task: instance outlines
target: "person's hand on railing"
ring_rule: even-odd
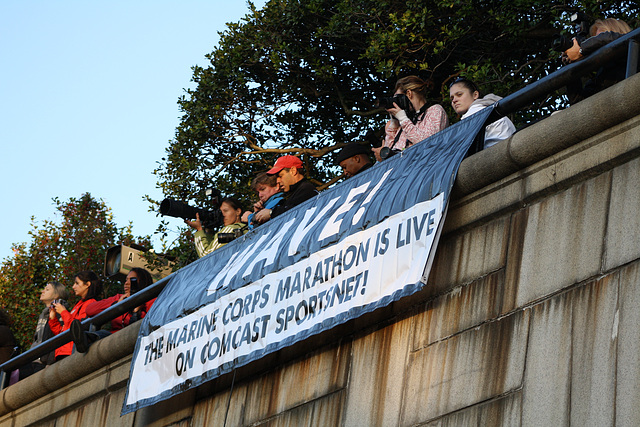
[[[581,48],[576,38],[574,38],[573,41],[573,46],[569,49],[564,52],[570,63],[571,62],[578,60],[582,58]],[[564,59],[564,54],[563,57]]]

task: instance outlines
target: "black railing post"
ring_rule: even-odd
[[[636,40],[632,39],[628,43],[627,63],[626,72],[626,79],[637,73],[638,63],[639,44]]]

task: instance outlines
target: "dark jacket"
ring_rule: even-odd
[[[579,78],[567,86],[567,94],[570,104],[574,104],[600,91],[609,87],[625,78],[626,70],[626,56],[622,56],[621,58],[601,66],[593,77],[584,82]],[[582,55],[586,56],[590,54],[609,43],[621,37],[623,34],[612,32],[604,32],[589,38],[580,43]]]
[[[302,203],[318,194],[318,192],[313,184],[305,178],[295,184],[290,186],[289,191],[285,193],[284,200],[271,210],[271,219]]]

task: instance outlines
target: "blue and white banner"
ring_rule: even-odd
[[[493,108],[490,107],[326,191],[175,273],[143,321],[133,357],[123,414],[170,397],[300,341],[382,307],[420,290],[428,273],[444,218],[451,189],[459,166],[473,140],[483,127]]]

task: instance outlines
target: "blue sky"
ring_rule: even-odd
[[[31,216],[35,216],[38,223],[46,219],[57,220],[52,198],[56,197],[64,201],[90,191],[93,197],[103,199],[112,209],[117,226],[125,226],[132,220],[134,235],[152,234],[160,220],[143,199],[145,193],[158,200],[162,197],[152,173],[173,136],[180,117],[177,99],[191,86],[192,66],[208,64],[205,55],[213,50],[227,22],[237,22],[249,12],[245,0],[118,1],[54,1],[4,0],[0,4],[0,52],[3,58],[0,73],[0,139],[2,146],[0,177],[2,184],[0,219],[0,260],[10,256],[12,243],[30,241]],[[178,227],[182,221],[173,219],[170,223]],[[267,0],[256,0],[259,9]]]

